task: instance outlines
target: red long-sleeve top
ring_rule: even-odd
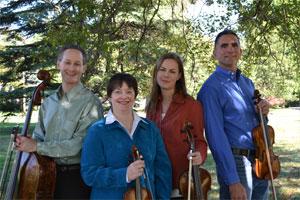
[[[185,122],[191,122],[193,128],[190,132],[194,135],[195,147],[196,151],[200,151],[203,161],[206,159],[207,153],[207,144],[204,138],[203,131],[204,127],[203,116],[203,112],[201,104],[190,96],[185,97],[176,93],[173,98],[171,103],[163,120],[161,116],[162,110],[162,100],[160,97],[159,99],[156,111],[155,113],[147,113],[147,118],[155,122],[159,128],[165,144],[167,152],[171,161],[172,167],[172,177],[173,189],[178,187],[179,178],[182,173],[188,170],[189,161],[188,161],[187,157],[190,147],[186,141],[187,135],[180,132],[184,126]]]

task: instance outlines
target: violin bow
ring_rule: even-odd
[[[188,178],[188,198],[186,199],[190,200],[191,196],[191,189],[192,175],[192,158],[190,155],[189,159],[189,163]],[[192,150],[190,150],[190,153],[192,153]]]

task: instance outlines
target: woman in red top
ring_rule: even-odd
[[[158,60],[153,72],[152,89],[150,99],[146,107],[147,118],[155,122],[160,129],[168,154],[172,164],[172,176],[173,190],[172,197],[180,197],[178,188],[179,178],[182,173],[188,170],[189,161],[187,157],[192,156],[193,165],[198,165],[203,163],[206,158],[207,152],[207,144],[203,135],[203,113],[201,104],[190,96],[187,93],[185,82],[183,64],[182,59],[175,53],[167,53]],[[189,156],[189,145],[186,141],[187,135],[180,132],[186,122],[191,122],[193,128],[191,132],[194,135],[196,151]]]

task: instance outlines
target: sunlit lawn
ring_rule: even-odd
[[[281,168],[281,172],[278,178],[274,182],[276,188],[278,200],[283,200],[287,199],[300,200],[300,109],[288,108],[290,109],[280,109],[272,110],[269,116],[269,124],[274,128],[275,134],[275,138],[274,151],[277,156],[278,154],[280,158]],[[17,120],[10,120],[9,123],[0,123],[0,168],[2,172],[3,165],[7,149],[9,138],[9,134],[12,128],[18,123],[22,124],[24,120],[22,116],[18,118],[13,118]],[[210,153],[203,167],[208,170],[211,174],[213,183],[212,184],[212,189],[209,193],[209,199],[218,199],[218,186],[216,178],[214,162]]]

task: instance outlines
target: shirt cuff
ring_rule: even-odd
[[[227,176],[226,180],[226,184],[229,185],[237,183],[241,183],[240,182],[239,176],[235,173],[230,173],[225,176]]]
[[[48,156],[49,152],[48,154],[49,150],[45,149],[45,147],[44,142],[41,142],[37,141],[36,152],[41,155]]]
[[[36,152],[41,155],[42,155],[42,147],[41,142],[37,141],[36,148]]]
[[[130,183],[132,181],[129,181],[128,176],[128,171],[126,169],[126,183]],[[127,169],[128,169],[128,168],[127,167]]]

